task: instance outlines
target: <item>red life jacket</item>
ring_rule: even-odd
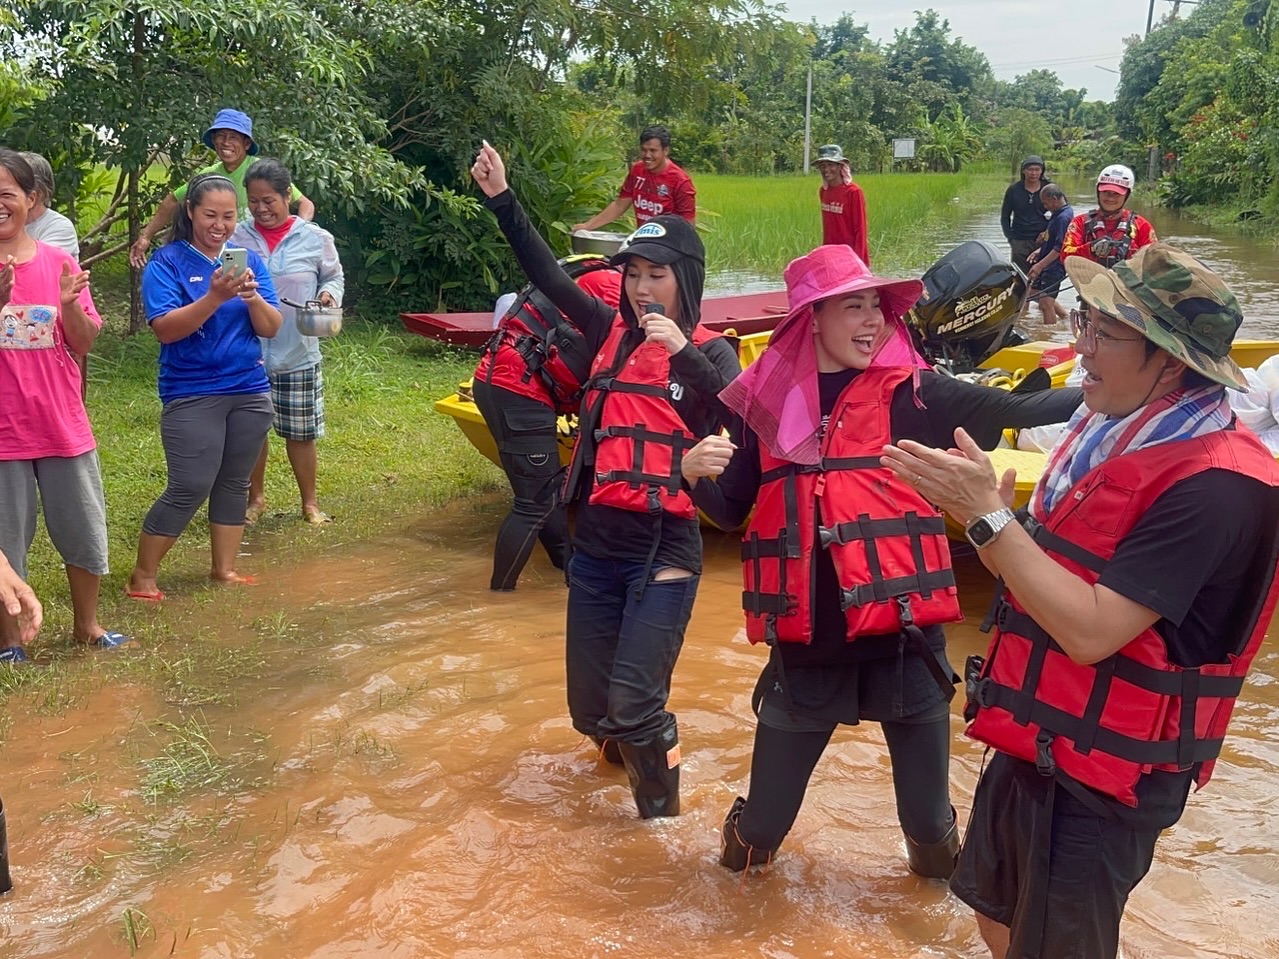
[[[655,514],[665,511],[690,520],[696,516],[696,507],[683,488],[680,464],[684,453],[701,439],[688,428],[672,404],[669,387],[670,353],[660,343],[644,341],[634,349],[616,374],[604,380],[602,373],[614,366],[627,326],[619,315],[595,360],[584,403],[583,426],[593,426],[595,476],[589,495],[589,503]],[[583,442],[579,436],[566,482],[565,499],[571,499],[583,468]],[[697,348],[721,335],[698,325],[689,339]]]
[[[1239,599],[1252,604],[1226,662],[1185,669],[1170,662],[1165,642],[1151,626],[1110,657],[1092,665],[1074,663],[1009,593],[1001,597],[995,616],[997,627],[982,668],[969,687],[968,735],[1014,757],[1033,762],[1046,777],[1061,774],[1134,807],[1139,777],[1153,770],[1173,771],[1195,769],[1199,787],[1209,780],[1237,696],[1279,599],[1279,552],[1266,557],[1256,594]],[[1199,438],[1163,444],[1120,456],[1095,468],[1059,499],[1045,525],[1034,532],[1035,539],[1054,561],[1094,585],[1122,540],[1159,496],[1177,483],[1210,468],[1227,469],[1279,488],[1279,470],[1273,457],[1247,430],[1225,430]]]
[[[476,378],[551,406],[559,413],[576,413],[580,403],[583,385],[590,372],[594,357],[584,336],[554,305],[542,291],[528,283],[508,309],[487,345],[475,373]],[[592,254],[570,256],[559,261],[561,268],[585,290],[616,307],[620,293],[621,273],[604,257]]]
[[[749,641],[811,643],[815,547],[832,550],[850,642],[862,635],[898,634],[910,626],[926,626],[962,620],[943,517],[935,508],[880,463],[881,449],[891,442],[890,405],[897,386],[912,377],[909,368],[871,369],[858,375],[840,395],[829,417],[822,443],[820,466],[803,466],[777,458],[761,446],[761,483],[755,511],[742,543],[744,583],[743,601]]]
[[[1102,217],[1100,209],[1095,209],[1090,212],[1085,220],[1083,229],[1085,245],[1089,256],[1105,267],[1110,268],[1130,257],[1134,252],[1132,248],[1136,235],[1136,216],[1131,210],[1124,208],[1112,226],[1108,226],[1107,220]],[[1111,252],[1106,257],[1096,257],[1091,251],[1092,245],[1099,239],[1111,239]]]

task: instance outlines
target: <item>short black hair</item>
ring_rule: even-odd
[[[292,182],[291,175],[288,169],[280,160],[269,157],[259,157],[248,169],[244,178],[246,189],[249,183],[260,180],[265,182],[276,192],[283,196],[286,202],[290,199],[292,192]]]
[[[671,136],[667,126],[659,124],[647,127],[640,133],[639,140],[641,145],[652,139],[657,139],[665,149],[669,149],[671,142]]]
[[[1055,183],[1049,183],[1042,187],[1040,191],[1040,195],[1041,199],[1066,199],[1066,195],[1063,189]]]
[[[1183,378],[1183,386],[1188,389],[1196,389],[1213,385],[1220,385],[1187,365]],[[1143,338],[1143,344],[1147,363],[1161,347],[1149,339]]]
[[[39,192],[34,171],[25,156],[20,152],[6,148],[0,148],[0,167],[4,168],[16,182],[24,194],[30,195]]]

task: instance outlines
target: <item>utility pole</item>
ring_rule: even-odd
[[[1152,30],[1154,10],[1156,0],[1150,0],[1149,4],[1147,21],[1145,31],[1145,35],[1147,38]]]
[[[809,174],[811,149],[811,109],[813,72],[810,60],[807,78],[807,84],[805,118],[804,148],[803,171],[805,175]]]

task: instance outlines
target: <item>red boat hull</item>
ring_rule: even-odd
[[[735,331],[739,336],[771,330],[787,311],[785,291],[705,298],[702,303],[702,320],[705,325],[716,332]],[[454,345],[481,348],[493,333],[492,312],[456,313],[405,313],[399,314],[403,325],[410,332]]]

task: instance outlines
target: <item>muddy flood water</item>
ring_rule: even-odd
[[[907,872],[882,737],[874,726],[840,730],[816,772],[797,824],[768,872],[743,879],[718,867],[719,828],[728,806],[747,785],[753,726],[748,697],[763,657],[741,634],[736,537],[708,532],[706,570],[672,692],[684,751],[681,818],[638,821],[623,771],[599,762],[594,748],[569,725],[563,699],[563,583],[539,551],[513,595],[488,592],[490,545],[507,500],[492,495],[458,501],[369,542],[297,556],[256,555],[248,565],[268,584],[243,593],[236,626],[222,632],[229,661],[252,647],[232,698],[166,697],[126,683],[103,684],[67,711],[15,695],[0,760],[16,891],[0,901],[0,956],[75,959],[124,956],[259,959],[618,957],[970,959],[986,956],[970,914],[939,885]],[[1160,843],[1152,872],[1131,900],[1122,936],[1129,959],[1279,958],[1279,651],[1270,641],[1258,657],[1213,781]],[[1279,336],[1279,272],[1270,245],[1217,234],[1160,211],[1156,226],[1228,273],[1248,311],[1248,335]],[[978,630],[992,583],[975,559],[957,559],[968,621],[950,631],[953,662],[986,647]],[[952,797],[965,821],[983,754],[963,736],[958,701],[953,708]],[[175,600],[154,616],[180,615],[212,637],[227,611],[194,598]],[[990,213],[973,230],[995,227]]]
[[[984,955],[972,919],[943,885],[915,878],[905,869],[882,736],[871,726],[839,732],[817,771],[800,819],[769,872],[743,880],[717,866],[718,830],[727,807],[747,783],[752,727],[748,696],[762,657],[740,634],[735,537],[707,534],[707,570],[675,681],[672,706],[681,717],[684,815],[673,820],[638,821],[622,771],[603,764],[565,717],[562,653],[564,588],[542,554],[535,557],[517,593],[494,596],[486,589],[489,546],[504,502],[487,496],[418,520],[400,533],[336,555],[278,564],[271,585],[244,594],[252,615],[287,610],[290,628],[268,642],[266,674],[244,678],[237,705],[200,707],[213,745],[236,777],[152,806],[145,822],[127,820],[140,790],[136,746],[143,720],[183,724],[191,714],[123,687],[105,688],[66,716],[21,719],[2,748],[16,893],[0,902],[0,953],[9,956],[72,957],[130,955],[124,915],[142,929],[137,955],[201,957],[655,957],[975,957]],[[1128,957],[1279,956],[1279,653],[1268,645],[1244,696],[1218,775],[1159,846],[1155,868],[1134,897],[1124,932]],[[990,579],[973,559],[959,560],[968,622],[951,631],[955,660],[985,646],[975,627],[990,591]],[[982,753],[963,738],[956,705],[952,797],[965,818]]]

